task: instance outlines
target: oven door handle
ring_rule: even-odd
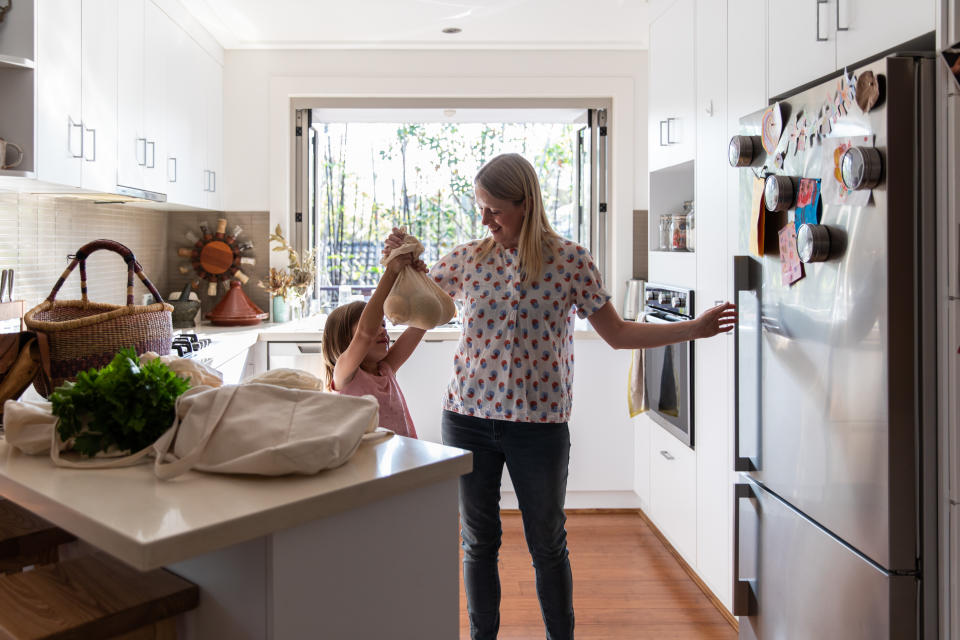
[[[646,323],[659,324],[670,324],[672,321],[648,313],[644,316],[644,320]]]
[[[740,434],[741,418],[740,395],[740,351],[741,341],[740,330],[741,314],[738,312],[734,330],[734,471],[757,471],[757,466],[750,457],[741,456],[740,449]],[[751,256],[739,255],[733,257],[734,289],[734,301],[740,309],[740,292],[754,292],[759,299],[760,294],[762,275],[762,265]],[[758,422],[760,414],[758,406],[757,410]],[[758,398],[761,390],[757,389]]]

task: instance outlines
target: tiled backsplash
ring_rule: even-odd
[[[167,238],[167,212],[139,208],[130,204],[96,204],[83,200],[0,191],[0,268],[15,268],[14,298],[25,300],[28,309],[46,298],[58,278],[69,263],[67,256],[89,241],[104,238],[115,240],[131,248],[145,273],[163,294],[168,287],[166,279],[169,252]],[[87,260],[88,298],[95,302],[124,304],[126,291],[126,266],[119,256],[109,251],[98,251]],[[76,269],[58,293],[58,300],[80,299],[80,269]],[[136,278],[135,297],[138,304],[146,289]]]
[[[187,282],[197,280],[197,274],[190,267],[190,259],[178,257],[177,248],[189,248],[192,244],[185,235],[191,230],[197,237],[201,236],[200,223],[206,221],[211,231],[216,230],[218,218],[226,218],[228,234],[238,224],[243,230],[238,240],[253,242],[253,250],[245,251],[243,255],[256,258],[256,265],[242,265],[241,271],[250,278],[243,286],[244,293],[265,312],[269,313],[270,298],[266,290],[258,286],[258,282],[267,277],[269,266],[269,212],[231,212],[227,213],[205,212],[170,212],[167,233],[169,245],[166,279],[167,290],[160,292],[165,296],[174,291],[180,291]],[[199,294],[202,302],[201,311],[205,316],[223,297],[227,288],[221,283],[218,287],[216,296],[210,298],[207,294],[208,281],[200,281]],[[182,266],[191,269],[185,276],[178,270]]]

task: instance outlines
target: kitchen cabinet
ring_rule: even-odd
[[[644,413],[633,418],[634,428],[634,490],[639,499],[641,509],[649,513],[651,509],[651,486],[650,459],[651,438],[650,433],[654,426],[653,422]]]
[[[694,47],[693,30],[694,0],[677,0],[650,25],[648,128],[649,152],[648,164],[650,172],[691,160],[695,153],[694,82]]]
[[[98,191],[113,191],[117,185],[117,118],[118,96],[118,0],[82,0],[81,52],[81,103],[83,128],[81,188]]]
[[[726,61],[727,33],[715,26],[724,23],[727,6],[737,3],[712,0],[697,0],[696,12],[697,162],[696,181],[697,237],[705,240],[697,243],[696,310],[698,315],[718,302],[730,299],[728,268],[730,261],[727,241],[727,190],[729,173],[738,173],[728,165],[725,151],[729,140],[727,129],[727,66]],[[729,396],[733,392],[728,372],[733,371],[728,352],[732,336],[720,335],[710,339],[697,341],[694,353],[695,364],[696,518],[696,565],[698,573],[722,601],[731,607],[732,555],[730,514],[732,510],[733,488],[729,473],[732,441]]]
[[[222,66],[159,6],[150,0],[53,0],[36,3],[37,151],[37,178],[50,183],[112,193],[119,186],[167,194],[168,203],[216,209],[221,208],[222,122]]]
[[[697,558],[697,507],[696,503],[697,481],[697,466],[694,451],[687,447],[676,438],[657,425],[652,423],[650,436],[651,507],[648,514],[659,529],[691,567],[695,567]]]
[[[440,423],[443,397],[453,370],[453,360],[458,344],[458,340],[437,340],[425,338],[409,358],[397,372],[398,383],[405,397],[419,439],[441,443],[441,432]]]
[[[835,3],[836,28],[837,68],[842,69],[881,51],[895,46],[934,30],[936,23],[935,13],[936,3],[926,0],[915,2],[904,2],[900,0],[830,0]]]
[[[94,190],[112,190],[116,187],[117,169],[116,133],[118,38],[118,0],[53,0],[37,3],[37,147],[38,178],[48,182]]]
[[[38,113],[37,124],[37,175],[42,180],[80,188],[83,157],[82,149],[83,137],[81,83],[81,25],[82,3],[71,0],[46,0],[35,5],[37,25],[36,62]]]
[[[934,2],[907,3],[896,0],[805,0],[801,2],[785,2],[781,0],[769,0],[767,16],[769,45],[766,50],[769,57],[769,96],[775,96],[789,92],[798,87],[931,31],[935,28],[935,6]]]
[[[212,58],[204,53],[204,94],[206,98],[205,127],[205,160],[203,176],[204,207],[216,210],[222,209],[222,155],[223,121],[222,114],[223,90],[222,67]]]

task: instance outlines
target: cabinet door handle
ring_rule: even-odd
[[[92,145],[91,143],[92,151],[92,157],[88,157],[84,154],[84,159],[89,162],[93,162],[96,161],[96,129],[84,127],[85,132],[90,132],[92,135]]]
[[[669,460],[673,460],[676,458],[666,450],[661,450],[660,453],[665,459]]]
[[[211,190],[212,192],[216,192],[216,173],[215,171],[211,171],[212,182],[212,186]]]
[[[827,37],[821,37],[821,6],[827,4],[828,0],[816,0],[816,41],[821,42],[825,42],[830,39]]]
[[[144,137],[137,137],[135,140],[135,154],[137,158],[137,164],[140,166],[146,166],[146,153],[147,139]]]
[[[147,141],[147,145],[150,149],[150,158],[149,163],[145,166],[148,168],[155,168],[155,141]]]
[[[741,580],[740,575],[740,520],[739,516],[740,508],[740,500],[745,499],[756,499],[756,495],[750,485],[746,483],[738,483],[734,485],[735,497],[733,504],[734,513],[733,542],[733,582],[734,588],[732,614],[742,616],[748,616],[755,615],[757,610],[757,599],[753,588],[749,580]]]
[[[168,157],[168,182],[175,183],[177,180],[177,157]],[[172,173],[171,170],[171,165],[172,167]]]
[[[68,151],[72,158],[83,158],[83,127],[82,123],[75,123],[69,115],[68,118]],[[73,134],[75,128],[80,130],[80,153],[78,154],[73,151]]]
[[[836,0],[836,31],[848,31],[850,26],[840,27],[840,0]]]
[[[670,145],[678,143],[678,141],[673,140],[671,134],[672,127],[671,126],[672,122],[676,121],[677,118],[668,117],[666,120],[667,126],[667,144]]]
[[[659,121],[660,131],[660,146],[667,146],[668,143],[664,141],[664,128],[667,124],[666,120]]]

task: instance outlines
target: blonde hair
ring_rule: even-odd
[[[538,177],[532,164],[519,154],[510,153],[499,155],[491,159],[478,171],[474,183],[495,198],[510,201],[517,205],[525,204],[525,209],[518,244],[521,280],[539,279],[543,271],[544,249],[560,238],[559,234],[551,227],[544,208]],[[482,259],[491,252],[496,244],[492,237],[482,239],[477,251],[477,259]]]
[[[337,360],[349,346],[353,338],[355,326],[359,320],[366,303],[361,301],[354,301],[338,307],[332,311],[325,322],[322,340],[322,353],[324,362],[325,378],[325,385],[328,390],[333,390],[333,378],[334,370]]]

